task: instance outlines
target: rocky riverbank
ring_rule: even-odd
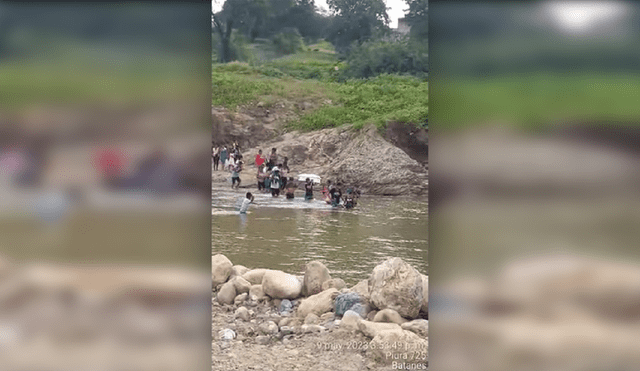
[[[245,158],[245,170],[241,175],[243,187],[251,188],[256,187],[256,168],[252,161],[260,148],[266,156],[272,148],[277,148],[280,159],[287,155],[294,178],[299,174],[308,173],[318,174],[324,179],[355,185],[365,193],[379,195],[426,195],[428,187],[428,147],[426,130],[409,125],[399,124],[390,124],[382,135],[374,126],[356,130],[349,126],[304,133],[296,131],[284,133],[281,123],[290,118],[291,114],[284,105],[278,109],[269,110],[259,107],[235,114],[221,108],[212,108],[214,145],[227,145],[233,141],[239,142]],[[226,171],[213,172],[213,183],[225,183],[230,176]]]
[[[223,255],[212,256],[212,282],[213,286],[212,305],[212,370],[355,370],[426,369],[428,365],[428,276],[423,275],[399,258],[391,258],[376,266],[369,277],[348,289],[342,279],[333,277],[322,262],[314,261],[307,263],[303,276],[267,269],[250,269],[233,263]]]

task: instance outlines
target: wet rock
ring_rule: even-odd
[[[305,318],[304,323],[305,324],[309,325],[314,324],[318,324],[319,322],[319,316],[313,313],[309,313]]]
[[[338,295],[335,300],[335,316],[342,316],[346,311],[350,309],[355,305],[361,303],[361,298],[359,294],[354,292],[350,292],[352,293],[347,293]]]
[[[297,316],[302,318],[306,318],[309,313],[313,313],[319,316],[327,312],[331,311],[334,307],[334,300],[338,294],[337,290],[332,288],[311,296],[301,301],[300,305],[297,310]]]
[[[346,283],[342,279],[338,278],[333,278],[323,282],[322,286],[322,290],[326,290],[330,288],[336,288],[337,290],[341,290],[346,287]]]
[[[304,277],[303,296],[309,296],[317,294],[322,291],[322,284],[326,281],[330,280],[331,278],[328,270],[324,264],[318,261],[312,261],[306,264]]]
[[[262,323],[258,328],[260,332],[266,335],[270,335],[277,334],[279,330],[279,329],[278,325],[276,323],[272,321],[267,321],[269,322]]]
[[[411,318],[417,318],[423,303],[423,284],[421,274],[410,265],[398,257],[388,259],[382,263],[375,267],[369,279],[369,290],[371,297],[371,303],[379,309],[384,309],[388,308],[396,310],[402,317]]]
[[[233,265],[230,260],[220,253],[216,255],[212,256],[212,283],[214,287],[222,283],[226,282],[231,274]]]
[[[300,295],[302,289],[302,285],[298,279],[294,276],[278,270],[270,270],[266,272],[265,271],[262,282],[262,286],[264,293],[272,298],[283,299],[294,299]]]
[[[358,328],[362,333],[370,338],[372,338],[382,331],[391,330],[402,330],[399,324],[391,323],[385,323],[373,322],[365,320],[361,320],[358,324]]]
[[[251,287],[251,283],[245,279],[239,276],[236,276],[229,280],[229,282],[233,283],[234,286],[238,294],[245,293],[249,293]]]
[[[401,325],[402,329],[407,330],[413,332],[422,337],[428,337],[428,328],[429,324],[428,320],[420,319],[415,320],[404,323]]]
[[[388,308],[380,311],[376,314],[373,320],[375,322],[395,323],[401,325],[408,321],[399,315],[397,311],[392,309]]]
[[[239,307],[235,312],[234,314],[236,318],[239,318],[246,322],[250,321],[250,317],[248,309],[245,307]]]
[[[236,296],[236,293],[235,288],[232,282],[226,282],[222,287],[218,293],[217,295],[217,299],[220,304],[233,304]]]
[[[267,269],[253,269],[243,274],[242,277],[243,278],[248,281],[253,285],[260,285],[262,282],[264,275],[267,271]]]

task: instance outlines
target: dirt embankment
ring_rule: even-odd
[[[410,125],[394,123],[389,125],[383,135],[374,126],[356,130],[348,126],[305,133],[294,131],[285,133],[282,129],[282,123],[296,115],[285,103],[270,109],[259,107],[242,110],[238,113],[233,113],[221,108],[212,108],[213,128],[213,136],[212,141],[214,145],[229,145],[235,141],[239,144],[245,157],[246,169],[242,176],[244,187],[255,187],[255,166],[252,161],[260,148],[264,155],[268,155],[272,148],[276,148],[281,160],[284,156],[288,157],[292,176],[305,173],[319,174],[325,180],[356,186],[365,193],[380,195],[426,195],[428,186],[428,134],[426,130]],[[224,182],[228,176],[227,172],[214,172],[213,182]]]

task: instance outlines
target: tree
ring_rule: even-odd
[[[405,0],[409,7],[407,16],[406,17],[407,21],[411,28],[411,32],[410,35],[412,39],[423,41],[428,39],[428,0]]]
[[[233,20],[229,19],[225,22],[220,15],[213,14],[212,17],[213,26],[218,33],[220,37],[220,42],[221,44],[219,61],[223,63],[229,62],[233,59],[231,49],[231,36],[232,32]]]
[[[334,12],[335,17],[331,27],[329,38],[339,52],[347,52],[350,46],[354,42],[361,43],[371,38],[376,34],[383,33],[388,31],[389,18],[387,13],[387,9],[383,0],[327,0],[328,7]]]

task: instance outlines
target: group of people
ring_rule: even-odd
[[[333,207],[337,207],[341,206],[348,209],[354,208],[357,204],[358,200],[362,193],[355,187],[348,187],[343,195],[342,187],[343,188],[341,183],[333,184],[329,180],[322,190],[323,198],[327,203],[332,205]]]
[[[222,169],[231,172],[231,179],[232,183],[231,188],[239,189],[241,181],[240,174],[243,170],[244,163],[242,154],[240,152],[240,148],[236,141],[229,148],[227,146],[219,147],[214,146],[212,151],[213,167],[214,172],[219,170],[220,163],[222,163]]]
[[[305,200],[312,200],[314,196],[314,181],[308,177],[302,184],[289,175],[288,157],[284,156],[281,162],[276,148],[272,148],[268,157],[264,156],[261,148],[255,156],[255,164],[257,168],[256,178],[258,191],[265,193],[271,193],[272,197],[279,197],[282,192],[287,199],[294,199],[296,190],[302,185]],[[232,188],[238,189],[241,183],[240,174],[244,169],[244,163],[238,144],[234,142],[233,146],[213,147],[213,170],[218,172],[221,162],[223,170],[231,171]],[[356,206],[361,193],[356,187],[348,187],[343,193],[343,187],[341,183],[334,183],[329,180],[322,190],[323,200],[335,207],[343,207],[349,209]],[[241,212],[245,212],[254,199],[254,195],[248,192],[241,207]]]

